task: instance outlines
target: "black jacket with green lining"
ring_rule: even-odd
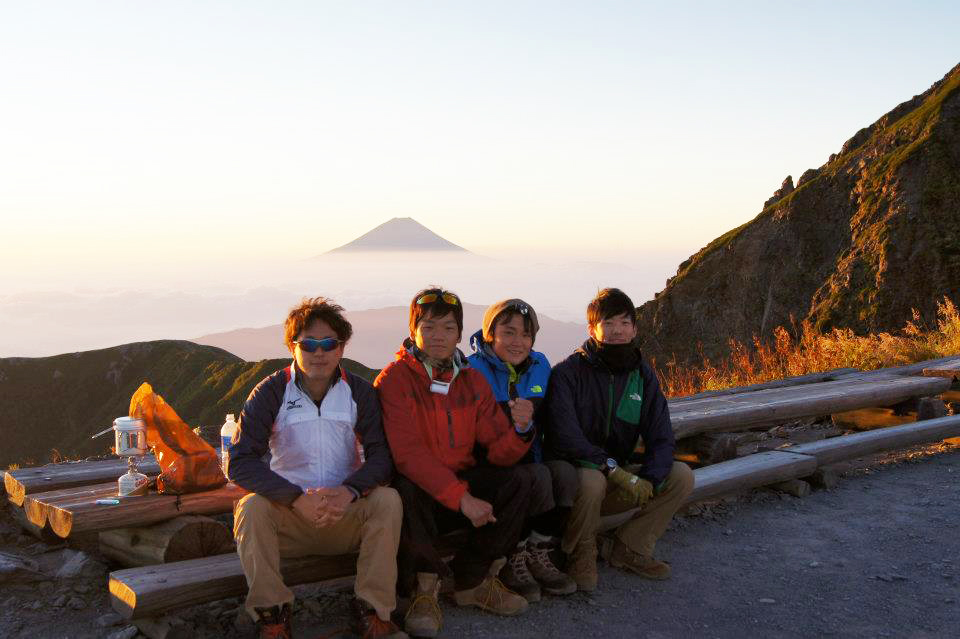
[[[545,430],[545,445],[549,457],[569,460],[582,466],[600,468],[610,456],[621,465],[626,464],[641,438],[645,448],[640,460],[643,466],[639,475],[657,486],[665,480],[672,467],[675,442],[666,399],[661,390],[658,379],[649,365],[641,359],[639,367],[629,372],[613,373],[598,357],[594,340],[587,340],[577,351],[553,367],[546,400],[549,425]]]

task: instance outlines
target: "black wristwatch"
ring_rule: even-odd
[[[611,458],[607,458],[602,468],[602,471],[605,476],[607,476],[616,469],[618,465],[615,459]]]

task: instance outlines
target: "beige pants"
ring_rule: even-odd
[[[693,489],[694,477],[689,467],[681,462],[674,462],[672,469],[659,492],[642,507],[637,509],[630,519],[615,529],[615,534],[630,550],[647,557],[652,557],[656,541],[662,536],[674,514]],[[572,509],[562,541],[562,550],[568,554],[581,542],[596,537],[601,515],[611,515],[629,510],[619,498],[619,489],[609,484],[601,471],[585,468],[578,468],[580,487]],[[638,467],[625,467],[629,471]]]
[[[337,555],[358,552],[355,594],[374,608],[381,619],[388,620],[396,605],[396,559],[402,520],[402,505],[398,494],[393,488],[377,487],[366,496],[350,504],[344,516],[334,524],[319,529],[290,508],[275,503],[260,495],[250,494],[239,501],[235,510],[235,536],[241,561],[249,588],[245,608],[254,620],[258,618],[254,609],[294,602],[294,594],[284,583],[280,570],[280,559],[310,555]]]

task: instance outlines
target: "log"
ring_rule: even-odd
[[[26,496],[33,493],[46,492],[72,487],[102,483],[111,480],[115,482],[119,476],[127,472],[128,465],[126,459],[117,459],[88,462],[74,462],[6,471],[4,478],[4,484],[9,500],[18,506],[22,505]],[[147,475],[157,475],[161,471],[153,455],[147,455],[139,465],[140,471]]]
[[[949,389],[950,381],[943,378],[929,377],[896,377],[869,381],[838,381],[751,392],[721,397],[687,401],[670,406],[671,420],[676,438],[682,438],[705,432],[735,429],[766,423],[774,423],[805,417],[830,414],[870,406],[890,405],[918,395],[935,395]]]
[[[811,492],[811,486],[808,482],[801,479],[791,479],[773,484],[770,487],[776,491],[781,492],[800,498],[808,496]]]
[[[686,503],[712,498],[722,494],[756,487],[809,475],[816,469],[817,461],[813,457],[781,451],[772,451],[755,454],[695,470],[695,486]]]
[[[960,415],[945,417],[843,436],[789,447],[790,453],[813,456],[819,466],[888,450],[908,447],[917,444],[935,442],[960,435]]]
[[[673,401],[679,402],[690,400],[724,396],[734,394],[792,386],[829,381],[834,381],[844,376],[861,372],[858,368],[839,368],[828,371],[802,375],[745,386],[733,387],[711,391],[707,391],[688,396],[676,397]]]
[[[193,515],[185,515],[153,526],[107,530],[99,533],[100,550],[103,555],[127,567],[140,566],[194,559],[230,552],[232,548],[232,532],[223,524],[208,517]]]
[[[62,542],[60,538],[56,536],[50,528],[46,526],[39,526],[29,521],[23,509],[15,506],[10,503],[8,506],[11,517],[24,531],[36,538],[47,543]]]
[[[42,493],[29,498],[37,503],[38,510],[45,512],[46,521],[58,536],[65,538],[75,533],[97,531],[118,528],[147,526],[187,514],[211,515],[231,512],[236,501],[246,494],[245,490],[231,483],[215,490],[178,496],[154,493],[142,496],[116,497],[116,484],[112,483],[77,489],[78,495],[71,495],[69,491],[57,491],[49,495]],[[119,499],[120,503],[116,505],[98,505],[95,500],[106,497]]]
[[[944,417],[949,414],[947,406],[941,399],[934,397],[924,397],[919,400],[917,408],[917,421],[933,419]]]
[[[696,463],[703,465],[713,464],[737,458],[737,437],[732,434],[724,433],[706,433],[677,442],[674,458],[680,461]]]
[[[111,604],[114,610],[127,619],[149,617],[154,617],[172,609],[224,598],[244,595],[247,591],[247,585],[239,558],[235,552],[211,557],[111,572],[109,576],[109,585]],[[324,582],[353,575],[356,568],[356,555],[312,556],[281,560],[281,572],[288,586],[314,582]]]

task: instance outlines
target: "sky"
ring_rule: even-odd
[[[960,60],[960,4],[953,2],[688,2],[511,2],[48,1],[0,2],[0,295],[143,289],[189,292],[262,286],[300,268],[304,260],[347,242],[392,217],[412,217],[457,245],[500,260],[593,261],[629,265],[645,274],[631,286],[637,301],[649,299],[684,260],[715,237],[753,218],[784,177],[821,165],[855,132],[939,79]]]

